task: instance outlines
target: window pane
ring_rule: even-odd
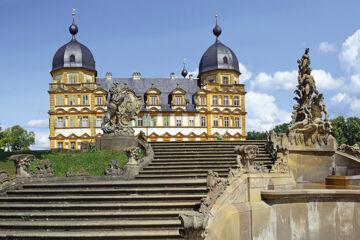
[[[74,96],[70,96],[70,105],[76,105],[76,97]]]
[[[194,126],[194,117],[190,117],[189,120],[189,126],[192,126],[190,127]]]
[[[138,126],[143,126],[143,118],[142,117],[138,117]]]
[[[176,103],[177,105],[181,105],[181,97],[176,97]]]
[[[169,126],[169,117],[168,116],[164,116],[164,126]]]
[[[101,116],[97,116],[96,121],[96,125],[97,127],[101,127],[102,121],[102,117]]]
[[[156,116],[151,116],[151,126],[156,126]]]
[[[176,119],[176,126],[181,126],[181,116],[177,116]]]
[[[223,77],[223,84],[228,84],[228,77]]]
[[[214,127],[218,127],[218,117],[214,117],[214,124],[213,122]]]
[[[88,117],[83,117],[83,127],[89,127],[88,122],[89,124],[88,120]]]
[[[229,127],[229,117],[224,117],[224,125],[225,127]]]
[[[75,127],[75,117],[70,117],[70,127]]]
[[[201,126],[204,127],[206,126],[206,117],[202,116],[201,119]]]
[[[205,105],[205,97],[201,97],[201,105]]]
[[[224,105],[228,105],[228,96],[224,96]]]
[[[235,127],[239,127],[240,126],[239,121],[239,117],[235,117]]]
[[[239,98],[240,97],[236,96],[234,98],[234,105],[238,106],[239,104]]]
[[[213,105],[217,105],[217,96],[213,96]]]
[[[151,97],[151,103],[152,105],[156,105],[156,97]]]
[[[101,105],[102,103],[102,98],[101,97],[97,97],[97,105]]]

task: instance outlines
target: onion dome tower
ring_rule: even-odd
[[[184,65],[183,69],[181,73],[181,74],[185,79],[188,73],[188,71],[186,69],[186,59],[184,59],[183,65]]]
[[[76,35],[78,32],[78,27],[75,23],[74,18],[75,13],[73,13],[73,21],[69,28],[69,31],[73,38],[66,44],[57,50],[53,58],[52,67],[52,72],[64,68],[81,68],[85,69],[96,72],[95,65],[95,61],[92,53],[87,47],[76,40]]]
[[[216,37],[215,43],[210,46],[203,55],[200,61],[199,68],[199,77],[202,81],[202,83],[206,83],[203,80],[210,79],[207,81],[212,83],[217,82],[222,83],[219,78],[218,73],[227,73],[233,76],[228,83],[238,83],[238,78],[240,74],[239,67],[239,63],[237,58],[234,52],[230,48],[225,45],[219,40],[219,36],[221,35],[222,31],[221,27],[218,24],[218,14],[216,14],[216,24],[213,29],[213,33]]]

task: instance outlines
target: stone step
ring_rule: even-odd
[[[73,195],[80,196],[84,195],[88,196],[95,195],[109,195],[114,196],[121,195],[136,194],[140,195],[145,194],[164,194],[164,193],[168,194],[191,193],[203,193],[207,191],[206,187],[200,187],[196,186],[194,187],[176,187],[152,188],[116,189],[68,189],[56,190],[52,189],[48,190],[47,189],[27,190],[26,189],[9,191],[7,193],[8,196],[34,196],[69,195]]]
[[[177,178],[181,179],[185,178],[186,179],[196,178],[195,179],[199,178],[206,179],[207,175],[207,171],[206,173],[192,173],[174,174],[146,174],[142,173],[135,177],[138,179],[165,179],[163,178],[172,179]],[[219,174],[220,177],[227,177],[228,175],[228,173],[224,174]]]
[[[214,165],[218,166],[229,165],[235,165],[237,164],[235,160],[229,161],[207,161],[202,159],[201,161],[193,160],[186,159],[186,160],[181,161],[177,161],[167,160],[169,161],[163,160],[155,160],[148,165],[148,167],[151,166],[158,167],[165,166],[163,167],[170,166],[187,166],[206,165]]]
[[[187,151],[198,151],[202,152],[207,151],[230,151],[234,152],[234,146],[210,146],[212,147],[204,146],[200,147],[194,146],[177,146],[159,147],[155,146],[154,148],[153,146],[153,150],[157,152],[158,151],[180,151],[178,150]],[[265,146],[258,146],[259,150],[259,152],[265,152],[266,154]]]
[[[41,211],[50,210],[75,210],[73,211],[82,210],[87,210],[91,211],[96,210],[121,210],[119,209],[128,210],[139,210],[137,209],[158,210],[168,209],[175,210],[185,210],[192,209],[199,205],[199,200],[197,201],[188,201],[166,202],[157,201],[155,202],[147,202],[113,203],[100,203],[102,202],[94,203],[73,203],[69,204],[57,203],[48,203],[50,204],[42,203],[37,203],[33,204],[29,203],[17,204],[0,204],[0,211],[19,210],[43,210]]]
[[[162,161],[170,162],[185,161],[211,161],[216,162],[231,161],[231,160],[236,161],[236,156],[229,157],[225,157],[217,156],[213,158],[212,157],[208,157],[196,156],[197,157],[191,156],[185,156],[174,158],[176,157],[172,158],[169,156],[159,156],[155,155],[155,157],[153,161],[151,163]],[[268,161],[273,160],[269,157],[259,157],[255,158],[255,161]]]
[[[158,142],[151,142],[149,143],[153,146],[169,146],[173,145],[180,146],[186,146],[195,145],[199,146],[204,145],[263,145],[268,141],[264,140],[249,140],[245,141],[180,141]]]
[[[96,221],[92,220],[82,221],[63,221],[59,220],[53,221],[16,221],[10,220],[4,221],[0,221],[0,229],[23,230],[31,230],[36,229],[41,231],[48,230],[56,229],[69,230],[88,230],[105,229],[109,230],[114,229],[120,230],[121,229],[129,229],[134,228],[139,229],[152,228],[150,229],[160,228],[164,229],[169,228],[181,228],[181,223],[179,219],[173,220],[156,220],[152,219],[146,220],[137,219],[135,220],[106,220]]]
[[[190,156],[211,157],[221,157],[221,156],[225,157],[227,156],[236,157],[237,155],[236,153],[228,151],[226,152],[215,151],[213,152],[208,152],[208,151],[204,153],[200,152],[192,152],[188,151],[190,152],[155,152],[155,156],[158,157],[166,155],[169,156],[169,155],[175,158],[180,157]],[[269,154],[257,154],[256,157],[269,157]]]
[[[179,210],[175,211],[171,210],[155,211],[156,210],[150,211],[141,210],[129,211],[118,211],[114,210],[104,211],[91,211],[85,210],[71,211],[30,211],[26,210],[24,211],[0,211],[0,219],[4,220],[9,219],[16,219],[21,220],[25,216],[29,218],[29,220],[41,220],[45,219],[49,220],[58,219],[63,219],[67,220],[72,219],[166,219],[178,219],[179,213],[186,213],[190,211],[184,210]]]
[[[64,203],[73,202],[117,202],[115,203],[122,202],[136,202],[165,201],[169,202],[178,201],[192,201],[200,199],[207,196],[203,194],[199,194],[195,193],[195,194],[186,195],[182,194],[170,195],[166,194],[158,195],[137,195],[115,196],[74,196],[69,195],[65,196],[41,196],[9,197],[11,196],[5,197],[0,197],[0,207],[4,203],[10,202],[13,204],[28,202],[34,203],[37,202],[44,202],[48,203],[55,202],[66,202]]]
[[[83,182],[66,182],[64,183],[52,182],[32,183],[24,184],[22,188],[25,189],[96,189],[100,188],[117,189],[122,188],[126,189],[133,188],[148,188],[171,187],[188,187],[203,186],[207,181],[193,179],[187,180],[181,179],[183,180],[167,179],[162,179],[160,180],[138,180],[126,181],[90,182],[87,183]]]
[[[209,170],[214,170],[216,169],[207,168],[203,168],[201,169],[161,169],[161,171],[157,170],[145,169],[141,171],[140,170],[140,174],[177,174],[198,173],[208,173]],[[225,174],[229,172],[229,168],[218,168],[217,167],[216,172]],[[0,200],[1,202],[1,197]]]
[[[121,240],[130,239],[145,239],[149,240],[168,239],[182,239],[179,233],[179,229],[159,230],[128,230],[120,231],[122,230],[104,231],[53,231],[49,232],[43,231],[27,231],[11,230],[13,231],[5,230],[0,230],[0,238],[9,239],[36,240],[65,240],[104,240],[104,239],[108,240],[123,239]]]
[[[237,166],[237,165],[234,161],[233,164],[216,164],[208,165],[210,164],[196,165],[185,165],[187,164],[179,165],[167,165],[163,164],[159,165],[150,165],[144,168],[143,170],[156,170],[175,169],[179,169],[177,170],[184,169],[214,169],[233,168]]]

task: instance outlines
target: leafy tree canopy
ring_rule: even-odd
[[[360,118],[356,117],[350,117],[346,119],[342,116],[340,116],[336,118],[331,120],[330,121],[332,125],[332,131],[331,133],[337,141],[338,145],[345,144],[349,145],[353,145],[356,143],[360,144]]]
[[[0,139],[0,146],[12,151],[28,150],[30,145],[34,144],[35,142],[35,133],[31,131],[29,131],[29,132],[18,125],[5,129],[1,134],[2,136]]]
[[[289,123],[284,123],[279,125],[278,125],[274,127],[273,132],[274,130],[277,134],[286,133],[287,131],[287,129],[289,125]]]
[[[247,133],[247,140],[266,140],[267,138],[268,132],[263,132],[251,131]]]

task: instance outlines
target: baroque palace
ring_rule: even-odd
[[[212,29],[216,38],[215,43],[210,46],[203,55],[199,64],[199,73],[197,77],[187,73],[185,66],[181,73],[184,78],[176,78],[174,73],[171,73],[169,78],[143,78],[139,72],[134,72],[131,78],[113,78],[111,73],[107,73],[105,78],[98,78],[94,58],[90,50],[76,39],[78,28],[74,21],[69,28],[72,39],[55,53],[52,64],[52,82],[49,87],[50,103],[49,118],[50,124],[50,148],[80,149],[82,142],[89,142],[102,135],[101,125],[103,115],[107,107],[107,92],[115,82],[122,88],[130,88],[139,96],[144,98],[144,106],[132,124],[137,135],[142,130],[150,141],[192,141],[215,140],[220,136],[227,140],[246,140],[245,111],[245,85],[240,83],[240,78],[239,64],[236,56],[232,50],[219,41],[219,37],[222,31],[218,24]]]

